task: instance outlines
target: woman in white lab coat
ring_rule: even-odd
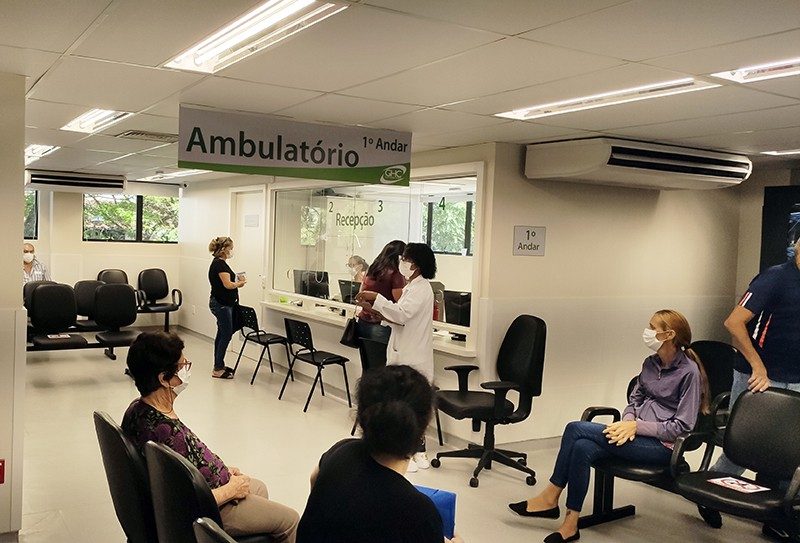
[[[432,329],[434,298],[432,289],[429,281],[435,277],[436,269],[435,255],[428,245],[420,243],[409,243],[400,259],[398,268],[400,272],[408,281],[398,301],[394,302],[375,292],[363,291],[358,294],[356,299],[362,307],[379,313],[385,324],[391,327],[392,331],[387,348],[387,364],[402,364],[410,366],[419,372],[432,382],[434,371]],[[426,453],[423,439],[420,449],[411,459],[408,471],[412,472],[420,468],[426,469],[430,466]]]

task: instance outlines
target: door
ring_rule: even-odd
[[[251,191],[233,192],[231,196],[232,200],[231,235],[234,241],[234,257],[229,263],[232,269],[237,273],[246,272],[247,284],[239,290],[240,304],[256,308],[257,314],[261,315],[260,302],[264,299],[265,281],[265,261],[264,257],[265,245],[265,227],[264,223],[265,215],[264,205],[265,197],[263,189],[259,188]]]

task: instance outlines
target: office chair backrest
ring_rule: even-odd
[[[128,283],[128,279],[127,275],[125,271],[120,269],[105,269],[98,272],[97,280],[107,283]]]
[[[159,541],[171,543],[196,543],[193,528],[194,521],[201,517],[209,517],[218,524],[222,524],[218,508],[209,486],[199,471],[182,456],[164,445],[148,441],[145,446],[145,453]]]
[[[31,304],[30,311],[31,321],[35,329],[48,334],[63,332],[74,325],[77,317],[75,295],[72,287],[64,284],[50,283],[37,286],[31,294]]]
[[[95,320],[98,325],[109,330],[119,330],[119,328],[133,324],[137,317],[137,306],[136,293],[132,286],[125,284],[105,284],[98,287],[95,292]]]
[[[314,350],[311,330],[309,324],[305,322],[287,318],[284,318],[287,340],[290,345],[296,344],[308,349],[313,352]]]
[[[517,316],[507,330],[499,351],[497,362],[497,368],[499,379],[516,383],[520,388],[520,401],[515,418],[525,418],[530,412],[532,397],[541,395],[546,335],[546,324],[542,319],[529,315]]]
[[[366,338],[362,338],[361,341],[362,346],[361,350],[362,366],[362,373],[367,371],[385,366],[387,357],[386,352],[388,344]]]
[[[109,415],[103,412],[94,412],[93,417],[107,480],[116,515],[129,543],[152,543],[158,541],[146,467],[139,452]]]
[[[240,305],[239,308],[242,327],[244,333],[248,333],[244,330],[249,330],[253,332],[256,332],[260,330],[255,309],[251,307]]]
[[[800,416],[800,393],[771,388],[766,391],[758,393],[746,392],[741,395],[734,405],[724,436],[723,449],[727,457],[734,463],[771,479],[789,480],[800,463],[800,424],[798,420]]]
[[[77,314],[92,319],[94,318],[95,308],[95,292],[98,287],[106,283],[94,280],[83,280],[75,283],[74,288],[75,296],[76,300]]]
[[[166,274],[162,269],[152,268],[143,270],[138,274],[138,288],[144,292],[148,303],[153,303],[168,296],[169,288]]]
[[[45,284],[56,284],[52,281],[31,281],[24,284],[23,289],[23,299],[24,307],[30,311],[31,309],[31,300],[33,291],[40,285]]]
[[[730,391],[732,387],[733,369],[736,359],[743,359],[742,355],[732,346],[726,343],[717,341],[702,340],[693,342],[690,346],[699,357],[707,373],[710,392],[710,401],[721,393]]]
[[[197,539],[197,543],[236,543],[234,539],[233,539],[212,520],[204,517],[196,520],[194,524],[194,532]]]

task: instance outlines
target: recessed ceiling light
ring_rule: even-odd
[[[92,109],[69,122],[60,129],[63,130],[87,133],[94,133],[105,129],[119,122],[128,117],[133,115],[133,113],[101,109]]]
[[[26,166],[39,159],[52,153],[60,148],[59,146],[55,146],[38,144],[31,144],[25,148],[25,164]]]
[[[165,67],[209,73],[213,73],[283,40],[349,7],[341,2],[330,2],[310,0],[269,0],[249,12],[188,49],[167,63]]]
[[[800,154],[800,149],[794,149],[792,150],[772,151],[762,152],[761,154],[776,156],[792,155],[799,154]]]
[[[528,107],[496,114],[495,116],[520,120],[527,120],[609,106],[630,102],[637,101],[714,88],[721,85],[697,80],[689,78],[675,80],[582,97]]]
[[[136,180],[138,181],[159,181],[167,179],[189,176],[207,173],[210,172],[206,170],[192,169],[184,169],[173,172],[166,173],[158,171],[155,175],[149,176],[142,178]]]
[[[747,83],[764,80],[791,76],[800,74],[800,58],[786,60],[721,72],[711,74],[711,76],[741,83]]]

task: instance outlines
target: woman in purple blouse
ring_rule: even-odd
[[[268,499],[267,487],[263,482],[249,477],[234,467],[229,467],[200,440],[178,417],[174,409],[174,400],[189,384],[191,364],[183,354],[184,343],[177,335],[160,332],[143,332],[130,347],[126,364],[142,397],[133,401],[125,412],[122,423],[123,431],[142,453],[147,440],[163,444],[183,456],[198,469],[208,483],[219,508],[224,528],[231,535],[270,534],[274,541],[294,543],[299,516],[293,509]]]
[[[637,462],[665,465],[669,463],[675,439],[681,434],[693,430],[699,412],[708,413],[709,407],[707,378],[699,357],[688,347],[691,343],[691,329],[684,316],[675,310],[660,310],[654,314],[643,334],[644,343],[656,353],[646,358],[621,421],[606,425],[590,422],[570,422],[565,429],[550,484],[536,497],[508,506],[520,516],[551,518],[560,518],[559,499],[564,489],[568,488],[566,515],[560,529],[544,538],[544,543],[558,543],[579,540],[578,519],[588,489],[591,464],[599,458],[614,456]]]

